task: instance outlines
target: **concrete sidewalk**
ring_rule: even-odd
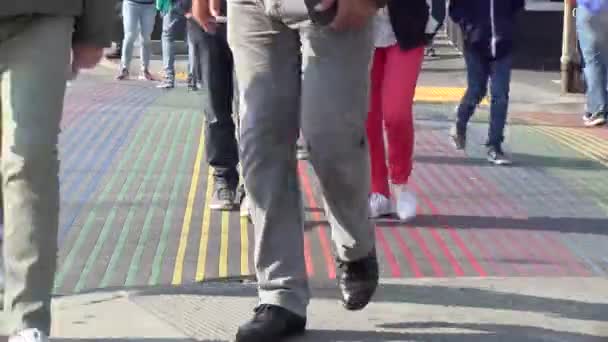
[[[408,280],[386,279],[374,301],[365,311],[357,313],[343,311],[337,300],[337,290],[332,287],[317,287],[309,312],[309,333],[292,341],[443,341],[458,342],[483,341],[510,341],[599,342],[608,340],[608,279],[590,278],[558,278],[548,279],[532,278],[490,279],[469,278],[465,279]],[[58,341],[82,340],[87,341],[230,341],[238,325],[250,318],[251,310],[255,305],[255,286],[251,284],[209,282],[197,285],[98,292],[59,298],[55,303],[54,333]]]

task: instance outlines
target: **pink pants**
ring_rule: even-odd
[[[371,74],[371,99],[367,122],[367,134],[369,143],[371,162],[372,192],[382,194],[390,198],[389,176],[393,184],[406,184],[412,171],[413,166],[414,134],[413,102],[418,78],[424,57],[424,47],[404,51],[395,45],[387,48],[379,48],[375,50]],[[388,168],[385,148],[384,131],[385,129],[388,145]]]

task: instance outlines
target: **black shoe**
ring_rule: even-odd
[[[453,127],[450,132],[450,137],[452,141],[452,143],[457,150],[464,150],[466,147],[466,132],[458,132],[457,128]]]
[[[116,48],[108,52],[105,56],[108,59],[121,59],[122,55],[122,48],[121,46],[117,46]]]
[[[278,306],[265,304],[257,307],[253,319],[239,328],[236,337],[236,342],[278,342],[285,338],[297,335],[304,333],[306,325],[306,318],[295,314],[286,309]]]
[[[508,159],[500,146],[489,146],[488,148],[488,152],[487,157],[488,161],[496,165],[510,165],[512,164],[511,160]]]
[[[233,210],[237,207],[236,198],[236,189],[223,182],[217,182],[216,185],[211,203],[209,203],[209,207],[213,210]]]
[[[188,83],[188,90],[191,91],[198,91],[198,87],[196,79],[192,76],[188,76],[187,85]]]
[[[338,260],[338,284],[342,294],[344,307],[348,310],[353,311],[361,310],[367,306],[371,300],[377,288],[379,280],[379,268],[375,250],[369,256],[357,261],[351,262],[346,262]]]

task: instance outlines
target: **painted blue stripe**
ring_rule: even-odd
[[[94,193],[101,181],[102,177],[106,172],[118,154],[117,153],[124,144],[135,125],[143,115],[146,107],[156,100],[157,94],[153,93],[146,96],[142,96],[143,101],[136,107],[131,107],[126,109],[122,108],[123,113],[117,114],[123,117],[128,116],[132,118],[125,126],[125,130],[117,137],[114,136],[115,140],[114,144],[106,157],[101,160],[100,166],[94,174],[91,180],[81,193],[78,199],[78,203],[73,210],[73,214],[68,217],[60,228],[58,237],[60,245],[62,244],[83,207],[84,207],[87,201]],[[128,99],[130,96],[124,96]],[[130,115],[127,112],[134,113]],[[132,92],[131,97],[134,96]]]

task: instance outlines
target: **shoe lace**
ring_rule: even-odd
[[[233,197],[233,191],[227,187],[221,187],[217,189],[217,198],[220,200],[231,200]]]

